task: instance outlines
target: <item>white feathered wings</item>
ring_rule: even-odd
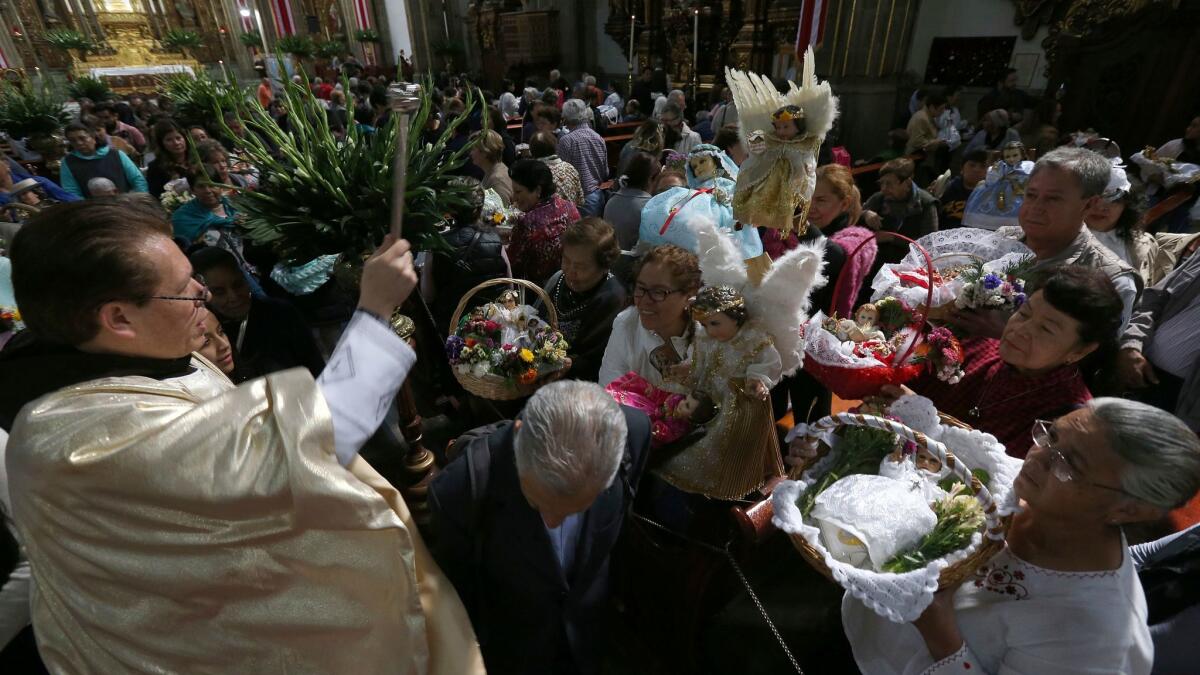
[[[810,292],[825,285],[826,279],[823,274],[825,241],[822,237],[817,244],[802,244],[774,262],[757,287],[750,283],[740,247],[710,221],[699,221],[695,230],[699,243],[699,259],[704,285],[729,285],[741,291],[747,303],[750,319],[773,337],[775,347],[781,356],[784,375],[793,374],[803,363],[803,345],[799,333],[800,328],[807,320]]]
[[[831,128],[837,116],[838,102],[828,82],[818,82],[815,73],[815,58],[810,45],[805,54],[801,82],[799,88],[795,82],[789,82],[789,89],[786,94],[780,93],[769,79],[754,73],[725,68],[726,81],[733,94],[739,117],[739,132],[744,142],[754,131],[771,129],[773,112],[786,105],[796,105],[804,109],[806,134],[815,134],[822,139]]]

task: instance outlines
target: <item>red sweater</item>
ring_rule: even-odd
[[[998,352],[999,339],[968,338],[962,341],[965,355],[963,379],[956,385],[947,384],[930,375],[922,376],[908,385],[916,392],[931,399],[938,409],[978,429],[994,435],[1006,448],[1009,455],[1023,459],[1032,445],[1031,430],[1036,419],[1051,420],[1078,408],[1092,398],[1076,365],[1062,366],[1042,375],[1024,376],[1002,360]],[[970,414],[974,408],[978,410],[978,416]]]

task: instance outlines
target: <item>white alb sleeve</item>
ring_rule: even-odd
[[[335,452],[342,466],[349,464],[369,437],[378,429],[416,360],[416,353],[380,319],[362,311],[356,311],[317,382],[331,412],[335,441]]]

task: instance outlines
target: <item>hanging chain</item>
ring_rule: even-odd
[[[723,554],[737,575],[740,581],[784,653],[798,675],[805,675],[802,669],[760,600],[743,571],[730,550],[732,540],[727,541],[722,548],[684,535],[639,514],[630,511],[630,515],[640,521],[672,535],[688,543],[710,551]]]

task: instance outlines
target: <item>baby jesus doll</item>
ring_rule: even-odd
[[[652,435],[651,446],[656,447],[672,443],[684,437],[696,427],[709,422],[716,414],[716,408],[711,398],[702,392],[694,391],[686,395],[675,393],[656,387],[635,372],[630,372],[605,386],[606,391],[620,404],[643,411],[650,417]]]
[[[530,321],[536,322],[538,315],[536,310],[532,306],[519,304],[519,293],[515,290],[510,289],[503,292],[500,296],[498,302],[490,303],[484,307],[484,318],[498,322],[501,327],[501,341],[505,344],[518,344],[522,337],[526,337],[531,328]]]
[[[706,434],[694,444],[665,461],[658,471],[661,477],[682,490],[720,499],[738,499],[761,487],[768,478],[782,474],[783,470],[768,392],[782,377],[782,360],[770,336],[752,322],[743,294],[731,286],[710,286],[702,289],[692,301],[692,314],[705,332],[697,336],[690,376],[693,389],[710,393],[717,408],[716,417],[706,427]]]
[[[785,236],[790,233],[795,219],[799,224],[799,234],[803,235],[807,228],[808,200],[815,184],[815,157],[823,138],[807,132],[805,110],[795,105],[786,105],[772,113],[770,130],[757,129],[747,135],[748,156],[739,172],[733,203],[733,215],[741,223],[777,229]]]

